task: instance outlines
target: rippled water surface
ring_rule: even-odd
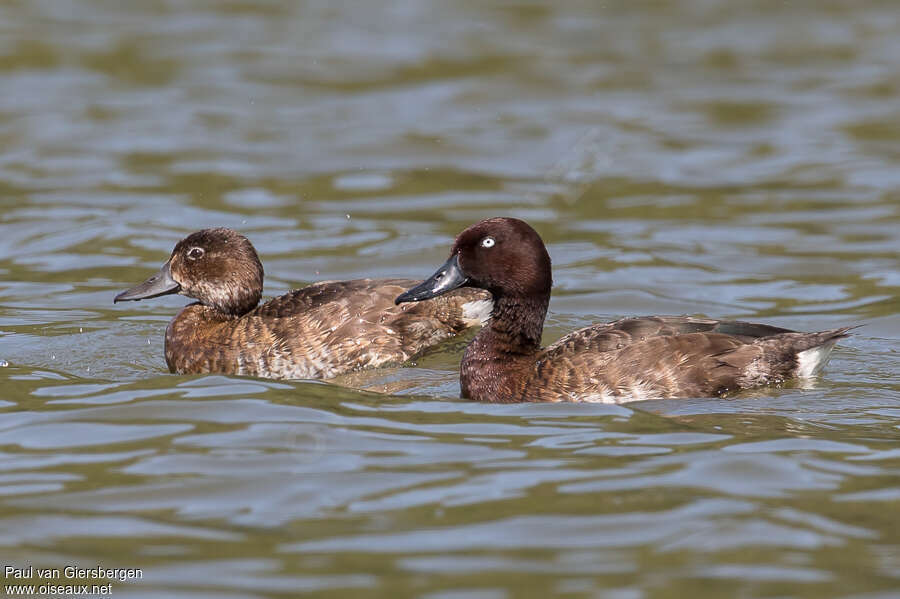
[[[900,12],[893,1],[469,2],[147,2],[12,0],[0,5],[0,567],[140,567],[143,579],[112,583],[114,596],[161,597],[381,596],[438,599],[537,597],[850,597],[872,599],[900,596],[900,260]],[[554,262],[555,287],[545,341],[595,321],[629,314],[682,313],[754,319],[803,330],[865,324],[836,350],[826,375],[812,387],[767,389],[726,399],[674,400],[623,405],[479,405],[458,400],[459,339],[408,367],[358,374],[336,384],[168,375],[162,353],[164,326],[186,300],[176,297],[112,306],[113,295],[156,271],[178,239],[198,228],[230,225],[251,237],[266,267],[268,297],[317,280],[377,276],[424,277],[443,261],[453,234],[480,218],[497,215],[525,217],[544,235]]]

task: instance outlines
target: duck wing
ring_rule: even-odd
[[[670,337],[691,333],[719,333],[731,336],[746,342],[763,337],[792,332],[791,330],[768,325],[738,321],[728,321],[682,316],[646,316],[620,319],[609,323],[595,324],[572,332],[546,348],[544,352],[549,356],[571,354],[585,351],[602,352],[622,349],[632,344],[642,342],[655,337]]]
[[[487,292],[472,288],[462,288],[435,299],[404,306],[396,306],[393,299],[408,288],[422,282],[408,279],[359,279],[340,281],[326,281],[315,283],[303,288],[294,290],[273,299],[255,309],[252,315],[267,318],[283,318],[316,313],[320,310],[330,313],[337,307],[342,307],[347,314],[370,315],[376,314],[391,319],[405,315],[409,318],[430,316],[436,318],[447,326],[462,329],[482,323],[490,314],[490,296]]]
[[[366,304],[365,309],[370,310],[374,302],[406,284],[415,284],[414,280],[398,279],[358,279],[341,281],[325,281],[314,283],[299,289],[292,290],[285,294],[274,298],[257,308],[254,313],[259,316],[269,318],[289,317],[314,310],[333,302],[354,302]]]

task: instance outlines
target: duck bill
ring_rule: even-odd
[[[117,295],[114,299],[114,303],[122,301],[136,301],[179,292],[181,288],[179,284],[172,278],[169,262],[166,262],[158,272],[143,282]]]
[[[438,296],[465,285],[469,282],[468,278],[461,270],[458,261],[458,255],[454,254],[430,277],[418,285],[406,291],[395,299],[395,304],[425,300]]]

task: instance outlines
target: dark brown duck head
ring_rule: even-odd
[[[176,293],[196,299],[203,304],[231,316],[240,316],[256,307],[262,295],[264,270],[256,252],[249,240],[235,231],[227,228],[214,228],[195,232],[180,241],[175,247],[169,259],[158,272],[144,282],[117,295],[113,301],[136,301]]]
[[[422,283],[397,297],[395,303],[426,300],[463,286],[485,289],[492,294],[494,302],[490,323],[479,338],[491,341],[494,345],[509,353],[531,353],[539,349],[543,324],[549,302],[552,281],[550,257],[540,237],[532,227],[523,221],[512,218],[498,217],[482,221],[461,232],[452,247],[449,259],[430,277]]]
[[[476,287],[488,290],[497,299],[505,297],[544,299],[549,297],[552,284],[550,257],[540,237],[534,229],[524,221],[512,218],[498,217],[481,221],[459,234],[451,250],[449,259],[430,277],[421,284],[402,294],[395,301],[399,303],[428,299],[462,286]]]

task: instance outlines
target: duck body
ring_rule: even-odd
[[[723,321],[682,316],[649,316],[622,319],[577,330],[538,352],[520,355],[498,352],[487,335],[472,342],[465,352],[461,365],[462,397],[496,402],[559,401],[612,403],[667,398],[721,396],[734,391],[782,383],[793,378],[807,378],[816,375],[837,339],[846,336],[846,328],[818,333],[799,333],[767,325],[735,321]]]
[[[177,292],[200,301],[185,306],[168,325],[165,338],[165,357],[170,372],[181,374],[217,373],[283,379],[312,379],[329,378],[356,370],[407,361],[432,346],[486,320],[490,308],[489,295],[470,288],[420,305],[395,306],[393,298],[416,281],[403,279],[365,279],[317,283],[285,294],[258,306],[264,272],[250,241],[231,229],[209,229],[194,233],[180,242],[162,269],[148,280],[116,296],[115,301],[139,300]]]
[[[730,392],[815,376],[825,364],[836,341],[848,335],[848,327],[813,333],[800,333],[770,325],[679,316],[653,316],[621,319],[580,329],[543,349],[540,342],[552,285],[549,254],[537,233],[528,224],[516,219],[495,218],[474,225],[459,235],[448,260],[432,277],[398,297],[397,302],[417,301],[462,288],[475,287],[491,292],[493,303],[490,319],[466,348],[459,368],[462,397],[487,402],[562,401],[617,403],[650,399],[720,396]]]
[[[197,302],[187,306],[168,324],[165,341],[166,362],[171,372],[180,374],[217,373],[283,379],[312,379],[331,378],[351,371],[403,362],[444,340],[480,324],[480,317],[469,313],[468,302],[478,302],[479,298],[470,294],[455,295],[419,310],[397,310],[393,298],[416,281],[399,279],[363,279],[317,283],[273,299],[237,319]]]

